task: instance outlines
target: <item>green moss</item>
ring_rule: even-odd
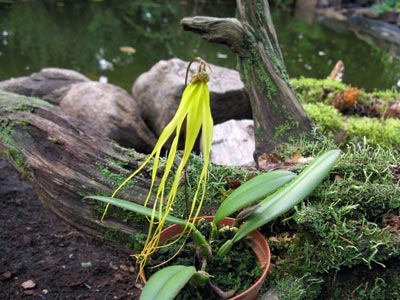
[[[362,117],[352,117],[348,119],[347,132],[348,142],[360,142],[365,138],[368,143],[375,146],[380,146],[388,148],[400,149],[400,120],[392,119],[381,119]]]
[[[277,89],[275,85],[271,80],[270,75],[266,72],[265,67],[259,64],[256,64],[255,68],[256,76],[257,74],[256,79],[257,89],[262,92],[266,93],[268,96],[268,100],[272,103],[274,103],[273,99],[276,97],[277,93]]]
[[[8,149],[6,154],[13,161],[15,166],[19,169],[19,171],[26,175],[29,170],[25,164],[23,156],[18,149],[18,147],[15,141],[18,135],[23,135],[27,134],[20,128],[28,126],[30,124],[25,120],[13,120],[6,117],[0,116],[0,139],[3,145]],[[36,98],[30,98],[23,96],[2,91],[0,91],[0,109],[8,112],[17,111],[24,111],[32,109],[31,103],[50,106],[52,105],[47,102]]]
[[[376,273],[360,279],[355,272],[352,277],[345,280],[346,286],[330,287],[336,284],[336,275],[341,269],[356,270],[362,267],[373,269],[382,270],[390,259],[398,260],[400,247],[398,233],[392,233],[380,226],[383,216],[389,214],[400,215],[400,189],[393,181],[393,174],[390,166],[398,164],[398,152],[394,150],[370,146],[366,143],[349,145],[345,148],[343,154],[326,180],[300,205],[291,213],[283,217],[270,228],[265,228],[265,234],[270,237],[269,242],[275,267],[270,273],[266,285],[284,293],[284,299],[336,299],[346,294],[351,299],[383,299],[394,299],[387,295],[393,295],[389,282],[396,289],[400,288],[399,280],[391,282],[389,276],[375,282]],[[298,149],[301,154],[309,149],[318,152],[318,146],[310,143]],[[331,147],[331,143],[321,144],[321,148]],[[378,298],[378,290],[383,296]],[[383,276],[382,271],[377,272]]]
[[[379,15],[381,15],[385,13],[391,11],[400,13],[400,2],[399,4],[398,0],[387,0],[385,1],[379,1],[379,2],[372,5],[372,9]]]
[[[25,111],[31,109],[33,104],[45,106],[53,106],[52,104],[48,102],[38,98],[32,97],[28,97],[20,95],[2,91],[0,91],[0,106],[5,110],[9,111],[16,110],[20,110]]]
[[[304,104],[313,103],[323,103],[327,105],[330,105],[335,95],[351,87],[337,80],[308,78],[301,77],[296,79],[291,79],[291,83],[300,102]],[[398,101],[400,97],[399,92],[395,89],[390,90],[380,91],[375,91],[371,93],[367,93],[361,89],[360,93],[358,103],[364,105],[372,105],[378,102],[382,105],[381,108],[383,112],[387,106],[387,103]]]
[[[225,292],[234,289],[238,289],[236,294],[243,292],[259,278],[262,273],[261,269],[257,263],[254,254],[249,247],[249,244],[244,241],[240,241],[231,250],[229,256],[222,256],[214,255],[208,259],[205,269],[211,276],[211,282]],[[168,247],[161,248],[155,257],[154,256],[147,266],[146,277],[150,277],[158,269],[153,267],[163,263],[173,256],[173,260],[168,262],[166,265],[194,265],[198,270],[201,268],[202,262],[196,259],[196,248],[190,236],[181,250],[181,242],[175,243]],[[215,300],[222,299],[207,285],[194,287],[191,285],[187,285],[179,293],[175,299],[202,299]],[[228,240],[232,238],[235,231],[224,228],[219,233],[219,238],[210,243],[213,254]],[[205,221],[196,226],[208,241],[211,230],[211,224]],[[178,250],[181,251],[175,256]]]
[[[123,183],[129,174],[116,162],[111,160],[107,166],[103,165],[98,165],[98,167],[99,173],[108,179],[111,186],[116,189],[122,183]],[[136,179],[134,178],[123,187],[122,190],[127,190],[131,188],[135,185]]]
[[[321,103],[309,103],[304,105],[304,110],[305,108],[307,114],[314,123],[321,129],[323,133],[330,135],[335,132],[341,131],[344,127],[344,120],[342,116],[339,111],[332,106]]]
[[[294,277],[289,275],[281,280],[276,282],[276,290],[279,295],[279,300],[307,299],[314,299],[320,294],[321,286],[323,282],[323,278],[313,278],[310,274],[306,274],[301,277]]]
[[[341,158],[337,163],[334,169],[335,173],[346,180],[357,180],[363,182],[370,182],[374,184],[384,184],[391,185],[393,179],[393,175],[389,164],[396,164],[398,161],[398,154],[396,151],[379,147],[373,147],[365,143],[360,145],[352,144],[347,145]]]
[[[392,90],[375,91],[371,93],[371,96],[378,99],[382,100],[384,102],[391,102],[398,101],[400,100],[400,96],[399,92],[395,89],[390,89]]]
[[[105,238],[110,239],[114,241],[116,241],[125,247],[132,250],[136,252],[140,252],[143,248],[145,243],[146,238],[146,234],[138,232],[132,234],[128,236],[124,233],[122,233],[116,228],[110,228],[104,234]]]
[[[216,208],[227,196],[230,191],[228,191],[227,182],[228,179],[241,180],[245,180],[249,175],[249,171],[245,169],[230,167],[226,167],[214,165],[210,165],[209,170],[209,175],[206,192],[204,200],[204,205],[201,214],[204,215],[212,215]],[[173,208],[172,215],[179,217],[185,217],[189,206],[194,196],[196,186],[198,182],[203,164],[203,158],[197,155],[191,155],[191,157],[187,168],[188,180],[186,183],[186,188],[183,183],[178,190],[178,191]]]
[[[101,165],[98,166],[99,173],[105,177],[109,181],[109,185],[114,189],[118,188],[121,183],[129,176],[129,172],[122,167],[126,162],[120,161],[110,161],[107,166]],[[139,214],[126,210],[119,208],[115,206],[111,205],[108,210],[107,215],[109,217],[116,217],[126,223],[130,223],[147,224],[147,221],[145,217]],[[106,208],[106,204],[102,202],[93,200],[87,200],[93,207],[94,211],[96,215],[95,218],[100,218]],[[138,180],[134,178],[126,184],[121,190],[128,193],[137,193],[134,188]],[[139,197],[144,195],[138,195]],[[106,196],[111,196],[107,194]]]
[[[395,274],[387,272],[381,272],[381,276],[374,276],[373,278],[365,276],[363,280],[359,280],[359,285],[354,289],[347,291],[345,289],[347,285],[342,283],[343,287],[341,290],[342,292],[341,294],[337,294],[334,296],[343,298],[343,296],[347,296],[352,299],[357,300],[377,300],[398,299],[400,292],[400,278],[399,274]],[[357,278],[356,274],[353,276]]]
[[[12,123],[6,119],[0,117],[0,138],[1,142],[7,149],[5,153],[8,157],[13,163],[15,167],[17,167],[20,172],[25,176],[31,175],[29,169],[26,165],[23,156],[18,149],[18,147],[15,142],[15,140],[17,133],[15,126],[26,126],[26,122],[22,121]]]
[[[342,146],[351,143],[363,143],[365,141],[371,146],[376,147],[380,146],[386,148],[400,149],[400,120],[389,118],[385,119],[381,118],[362,117],[356,116],[343,116],[340,112],[330,105],[327,105],[323,103],[305,103],[303,105],[309,117],[322,132],[327,136],[336,138],[338,144]]]
[[[291,79],[291,84],[297,96],[302,103],[314,103],[321,102],[326,104],[330,104],[332,102],[334,94],[338,93],[346,89],[348,86],[337,80],[306,78],[302,77],[298,79]]]
[[[284,136],[286,136],[288,131],[290,130],[291,126],[288,124],[282,124],[284,125],[280,125],[275,128],[274,137],[276,139],[278,139]]]
[[[3,143],[8,146],[11,147],[11,146],[15,146],[14,137],[16,134],[16,130],[15,132],[14,126],[12,126],[8,120],[8,119],[0,117],[0,138],[2,142]]]
[[[206,193],[204,201],[205,204],[202,213],[204,215],[210,215],[213,211],[227,195],[227,177],[237,180],[244,180],[249,172],[244,169],[222,167],[211,165],[209,171],[209,181],[207,185]],[[203,164],[203,160],[200,156],[192,155],[187,168],[188,180],[186,184],[181,184],[177,194],[173,208],[172,215],[180,217],[184,217],[193,198],[196,189],[194,188],[198,182]],[[131,173],[122,168],[125,162],[114,161],[110,161],[107,166],[102,165],[98,167],[101,174],[106,177],[112,187],[117,188],[126,178]],[[147,224],[147,220],[142,215],[131,212],[113,206],[109,206],[108,217],[116,217],[128,223],[133,222],[143,224]],[[100,217],[106,205],[98,201],[90,201],[97,215],[96,217]],[[124,186],[121,191],[132,193],[137,182],[135,178]],[[137,195],[138,198],[145,199],[146,195]],[[161,166],[159,172],[162,172],[163,161],[161,161]],[[171,179],[167,184],[167,191],[171,183]]]

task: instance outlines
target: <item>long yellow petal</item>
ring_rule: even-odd
[[[202,70],[192,78],[192,82],[185,88],[178,108],[175,115],[161,133],[153,150],[140,167],[130,175],[126,179],[114,192],[112,197],[115,197],[117,193],[153,159],[153,163],[151,175],[151,184],[144,204],[147,206],[153,193],[161,152],[166,142],[173,136],[172,143],[167,157],[162,176],[153,199],[153,213],[149,220],[149,228],[144,249],[139,255],[136,255],[137,261],[140,266],[139,272],[142,272],[148,258],[155,251],[160,248],[159,244],[159,236],[164,227],[166,217],[172,208],[176,197],[182,174],[188,162],[198,136],[201,130],[202,134],[202,150],[204,163],[192,202],[189,214],[189,218],[197,217],[200,211],[205,196],[208,173],[208,166],[210,162],[210,154],[213,130],[213,122],[211,114],[209,92],[207,83],[208,79],[208,75],[204,72],[204,65]],[[182,127],[186,120],[186,131],[183,155],[175,173],[170,190],[167,196],[166,188],[177,152],[178,143]],[[182,232],[181,236],[170,243],[174,243],[184,236],[190,234],[187,232]],[[108,205],[103,213],[103,219],[108,209]],[[157,214],[158,221],[154,222]],[[197,200],[200,193],[200,201]]]

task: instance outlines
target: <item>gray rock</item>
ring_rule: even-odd
[[[135,82],[132,89],[132,94],[142,109],[144,119],[152,131],[158,136],[174,115],[179,104],[184,88],[185,74],[188,63],[179,59],[171,59],[166,61],[160,61],[147,72],[142,74]],[[209,84],[211,105],[214,122],[216,124],[232,119],[238,119],[251,118],[251,107],[243,84],[237,71],[217,66],[211,65],[212,71],[209,70],[210,80]],[[196,62],[191,67],[193,73],[197,66]]]
[[[60,108],[68,114],[91,126],[108,137],[116,141],[123,146],[135,148],[137,151],[147,153],[151,151],[156,141],[154,134],[148,128],[141,117],[141,109],[128,93],[122,89],[113,85],[90,81],[75,84],[71,86],[67,93],[60,103]]]
[[[227,166],[255,166],[253,155],[255,149],[254,130],[254,125],[253,120],[231,120],[214,126],[213,142],[211,152],[211,161],[215,164]]]
[[[0,82],[0,90],[2,90],[27,96],[37,97],[55,104],[59,103],[68,90],[70,86],[76,83],[90,81],[85,76],[75,71],[65,69],[53,68],[46,68],[27,77],[20,77]]]

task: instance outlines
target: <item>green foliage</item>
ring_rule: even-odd
[[[334,172],[342,177],[346,180],[357,180],[363,182],[370,182],[376,184],[391,184],[393,176],[390,167],[391,162],[395,164],[398,160],[396,151],[379,147],[375,148],[366,143],[362,144],[349,144],[344,151],[344,153],[341,158],[337,163],[333,171]]]
[[[328,174],[338,158],[340,153],[340,150],[332,150],[323,154],[317,158],[296,177],[283,187],[259,202],[259,207],[247,218],[245,223],[241,226],[233,238],[233,242],[239,241],[253,231],[282,215],[295,206],[314,190]],[[250,194],[252,190],[248,190]]]
[[[377,276],[360,283],[356,288],[350,291],[349,295],[352,299],[359,300],[378,300],[397,299],[400,292],[400,275],[390,274],[385,276]],[[336,295],[339,297],[342,295]]]
[[[152,208],[145,207],[136,203],[121,199],[109,197],[101,196],[88,196],[83,199],[91,199],[95,200],[114,205],[115,206],[132,211],[139,214],[149,217],[152,217],[154,214]],[[160,218],[164,218],[165,217],[168,222],[184,226],[188,223],[186,221],[169,215],[167,216],[163,215],[159,216],[160,215],[155,215],[156,221]]]
[[[397,0],[385,0],[379,3],[377,3],[372,6],[372,7],[378,15],[381,15],[386,12],[391,11],[395,11],[399,13],[400,11],[400,2]]]
[[[393,184],[393,172],[390,166],[399,164],[398,152],[380,147],[374,147],[364,144],[348,145],[343,154],[332,170],[329,178],[319,185],[307,199],[295,208],[295,213],[282,219],[276,223],[276,228],[284,228],[283,232],[268,233],[271,251],[278,266],[271,271],[267,286],[272,286],[291,295],[291,299],[362,299],[394,299],[400,287],[399,279],[400,275],[396,270],[393,276],[391,270],[386,277],[383,267],[391,259],[398,261],[400,248],[398,234],[390,232],[381,226],[382,217],[390,213],[398,216],[400,212],[400,190],[398,184]],[[362,269],[363,265],[367,269],[366,274],[360,277],[356,270]],[[302,281],[306,278],[316,284],[309,286]],[[344,278],[351,270],[355,271]]]
[[[134,252],[138,252],[143,248],[145,241],[146,235],[140,232],[134,233],[128,236],[127,238],[125,234],[122,234],[120,230],[116,228],[109,228],[105,233],[105,238],[115,241],[123,245],[127,248],[136,251]]]
[[[368,143],[374,146],[380,146],[388,148],[400,149],[400,121],[395,119],[387,118],[389,119],[376,119],[364,117],[353,117],[348,119],[347,132],[348,137],[347,142],[358,142],[363,141],[364,137]]]
[[[281,157],[290,157],[296,152],[300,153],[304,157],[315,157],[321,154],[330,150],[337,149],[338,147],[332,139],[322,134],[321,133],[319,128],[315,126],[312,132],[312,140],[306,137],[302,137],[291,140],[290,143],[280,144],[277,150]]]
[[[292,267],[299,272],[304,272],[310,269],[317,274],[327,272],[333,268],[339,269],[343,267],[351,267],[358,264],[365,264],[369,266],[376,264],[382,264],[386,258],[394,256],[398,250],[397,243],[389,233],[382,230],[376,223],[367,221],[363,218],[356,218],[360,206],[343,204],[338,201],[335,202],[318,204],[306,203],[299,208],[294,216],[294,220],[298,226],[298,232],[294,241],[294,246],[289,251],[288,255],[301,255],[297,253],[301,248],[301,254],[305,257],[303,261],[298,260]]]
[[[351,87],[350,86],[337,80],[326,79],[322,79],[299,77],[301,78],[292,78],[291,83],[301,103],[305,104],[322,103],[330,105],[335,95]],[[361,89],[358,102],[362,104],[374,104],[377,100],[382,101],[385,103],[396,101],[400,98],[398,91],[395,89],[388,89],[390,90],[375,91],[367,93]]]
[[[365,141],[370,145],[376,147],[380,146],[386,148],[400,149],[400,121],[397,119],[382,119],[365,117],[349,116],[344,116],[337,110],[334,107],[320,103],[314,104],[305,104],[304,107],[310,118],[325,135],[332,137],[338,136],[337,141],[340,145],[345,145],[349,143],[363,143]]]
[[[322,102],[326,104],[330,104],[333,99],[333,95],[342,91],[346,89],[346,85],[340,81],[327,79],[321,79],[307,78],[301,77],[298,79],[291,79],[291,83],[299,99],[303,103],[313,103]]]
[[[303,105],[305,110],[307,114],[310,118],[318,127],[323,133],[331,136],[335,133],[343,129],[345,124],[344,123],[344,118],[337,109],[332,106],[321,103],[307,103]]]
[[[379,99],[383,101],[385,103],[392,102],[400,100],[400,96],[399,91],[393,88],[394,89],[382,90],[374,91],[369,94],[375,99]]]
[[[241,181],[246,180],[249,174],[249,171],[245,169],[230,167],[225,167],[211,164],[209,167],[209,177],[204,201],[204,205],[202,209],[202,215],[213,215],[213,212],[227,196],[229,192],[227,186],[227,181],[229,178]],[[198,182],[203,162],[202,157],[197,155],[192,155],[187,166],[187,180],[185,180],[185,186],[182,186],[178,191],[176,198],[176,202],[173,208],[172,214],[177,217],[185,218],[188,205],[187,199],[193,199],[194,193],[195,192],[194,188]],[[258,174],[255,171],[251,174]]]
[[[224,218],[229,216],[245,207],[250,205],[257,201],[257,202],[271,192],[272,192],[282,186],[295,177],[294,173],[287,171],[278,170],[272,172],[261,174],[248,181],[232,192],[227,199],[225,199],[219,207],[214,218],[213,223],[217,223]],[[268,182],[268,184],[264,183]]]
[[[151,277],[142,292],[139,300],[149,300],[158,299],[173,300],[185,284],[189,281],[196,271],[195,267],[191,266],[176,266],[178,265],[173,266],[165,267]]]
[[[221,257],[214,255],[207,260],[207,265],[205,269],[211,276],[210,281],[224,291],[226,291],[238,288],[236,294],[243,292],[248,287],[254,283],[260,276],[262,271],[246,241],[243,241],[238,243],[228,257]],[[201,267],[201,262],[196,260],[196,247],[191,237],[189,237],[180,252],[173,260],[168,262],[166,266],[175,265],[196,266],[199,270]],[[215,300],[221,299],[210,287],[209,285],[201,286],[186,285],[179,294],[176,299],[191,299],[198,300],[202,299]],[[146,273],[146,277],[153,276],[160,268],[153,268],[172,256],[181,247],[181,243],[177,243],[165,248],[161,248],[149,263]],[[211,245],[213,253],[217,252],[221,245],[227,240],[233,237],[235,229],[224,226],[219,228],[219,239],[212,242]],[[211,229],[211,225],[208,221],[202,220],[197,225],[198,230],[208,239],[210,239]]]
[[[126,162],[120,161],[109,161],[107,166],[102,165],[98,165],[98,169],[100,174],[104,176],[109,182],[111,187],[117,188],[125,179],[127,175],[127,170],[123,167]],[[123,221],[123,222],[130,223],[132,222],[142,224],[147,224],[146,218],[142,215],[133,211],[124,209],[116,206],[112,206],[109,210],[109,215],[112,216],[117,217]],[[93,206],[94,212],[97,214],[96,217],[100,217],[103,213],[106,206],[106,202],[96,201],[90,201],[88,198],[88,202]],[[125,192],[130,193],[135,185],[137,180],[133,180],[121,189]],[[133,161],[138,157],[137,153],[133,151],[129,156]]]
[[[400,149],[400,122],[398,119],[386,118],[388,119],[380,118],[352,116],[343,115],[331,105],[334,95],[344,91],[348,86],[335,80],[320,80],[309,78],[301,78],[291,80],[293,86],[309,117],[322,132],[326,136],[335,138],[338,144],[345,146],[350,143],[363,143],[365,139],[368,144],[375,147],[379,146],[389,148]],[[372,105],[377,101],[381,102],[382,113],[390,102],[398,101],[399,95],[396,90],[387,90],[385,91],[376,91],[372,93],[366,93],[362,91],[358,102],[362,105]]]
[[[202,253],[199,258],[206,257],[211,260],[207,263],[210,265],[219,261],[221,265],[215,265],[211,268],[212,272],[217,271],[222,268],[225,273],[229,266],[229,261],[231,258],[231,248],[235,242],[235,250],[240,251],[239,262],[231,264],[235,270],[239,265],[245,250],[240,248],[240,241],[252,231],[275,219],[282,214],[286,212],[306,197],[326,176],[339,156],[339,150],[332,150],[320,156],[316,159],[296,177],[279,190],[279,187],[293,177],[292,172],[282,171],[275,171],[268,174],[262,174],[242,185],[240,189],[237,193],[233,193],[225,200],[228,205],[233,205],[235,209],[230,209],[223,206],[223,212],[222,217],[228,213],[233,213],[237,210],[242,208],[244,205],[236,205],[236,195],[250,194],[256,189],[261,189],[255,198],[259,199],[256,209],[250,212],[244,223],[240,225],[238,230],[233,232],[228,230],[231,235],[227,241],[223,242],[226,239],[215,239],[214,235],[211,245],[217,248],[212,251],[205,238],[195,226],[187,221],[169,215],[167,216],[155,214],[152,209],[124,200],[110,197],[96,196],[85,197],[104,202],[150,217],[157,219],[166,218],[166,221],[184,226],[190,226],[195,246],[196,253]],[[143,299],[151,299],[152,295],[146,298],[147,293],[151,294],[155,291],[162,292],[164,288],[170,293],[172,299],[176,294],[177,289],[179,290],[189,279],[193,274],[189,275],[189,270],[181,280],[176,279],[176,285],[171,285],[171,282],[166,280],[172,275],[167,271],[160,270],[151,277],[161,278],[158,280],[152,280],[147,283]],[[243,276],[228,278],[224,275],[225,280],[230,284],[234,283],[235,285],[241,283]],[[258,180],[259,178],[267,187],[271,182],[271,189],[264,189]],[[217,252],[215,259],[207,257],[213,252]],[[224,235],[223,230],[215,235],[220,237]],[[212,223],[212,233],[216,228],[216,224]],[[200,249],[209,249],[211,250],[199,252]],[[209,248],[202,248],[207,245]],[[221,287],[225,286],[220,282]],[[273,193],[265,198],[271,192]],[[235,201],[229,201],[233,198]],[[159,272],[163,274],[158,275]]]
[[[315,297],[319,295],[321,286],[323,279],[321,278],[315,278],[309,274],[306,273],[303,277],[294,277],[289,275],[281,280],[276,282],[276,291],[278,292],[280,300],[290,300],[297,299],[295,300],[315,299]]]

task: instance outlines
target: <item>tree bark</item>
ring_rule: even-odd
[[[182,19],[181,24],[184,30],[192,31],[200,35],[208,41],[228,45],[238,56],[241,77],[249,94],[253,115],[256,145],[254,154],[256,162],[258,157],[264,153],[272,153],[278,145],[303,137],[311,137],[312,124],[290,85],[274,26],[271,18],[268,1],[264,0],[237,0],[237,5],[239,20],[234,18],[190,17]]]
[[[117,230],[121,244],[127,242],[129,235],[139,232],[143,232],[145,226],[134,221],[125,223],[118,217],[110,213],[104,222],[100,222],[102,206],[92,201],[83,201],[82,197],[90,195],[111,195],[113,191],[138,165],[145,155],[120,147],[106,137],[82,125],[77,128],[78,121],[67,116],[57,107],[40,100],[36,100],[15,94],[0,92],[0,154],[5,157],[20,171],[21,176],[27,177],[33,184],[43,204],[63,219],[81,231],[99,239],[115,241]],[[129,199],[137,203],[146,198],[150,182],[145,178],[146,174],[142,174],[137,180],[134,186],[118,195],[122,198]]]

